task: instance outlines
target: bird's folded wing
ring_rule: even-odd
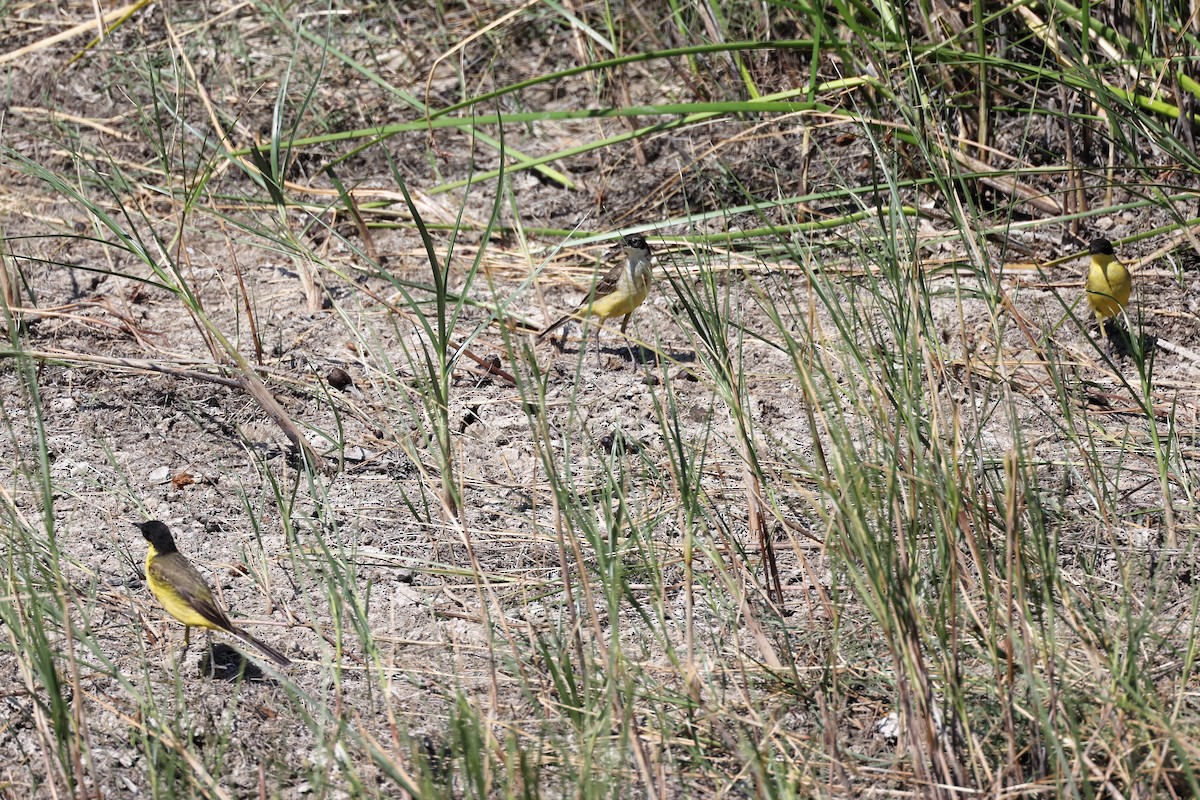
[[[216,602],[201,575],[188,563],[180,564],[176,562],[168,568],[159,560],[150,564],[151,578],[161,585],[169,586],[189,608],[219,628],[228,630],[233,627],[226,614]]]

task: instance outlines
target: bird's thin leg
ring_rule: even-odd
[[[184,644],[180,654],[181,662],[186,655],[190,645],[190,626],[185,626]]]
[[[600,323],[595,326],[595,339],[597,358],[597,363],[598,369],[602,367],[601,354],[601,341],[600,334],[602,326]]]
[[[205,629],[205,636],[208,655],[209,677],[214,679],[216,676],[216,667],[211,632]]]
[[[1121,334],[1119,328],[1116,323],[1116,316],[1108,319],[1100,319],[1099,323],[1101,331],[1101,335],[1104,341],[1106,354],[1110,359],[1119,354],[1119,343],[1115,340],[1119,338]],[[1110,324],[1112,327],[1112,335],[1110,335]]]
[[[633,313],[631,312],[624,315],[620,329],[623,336],[625,335],[628,324]],[[633,342],[626,337],[626,342],[631,362],[635,361]]]

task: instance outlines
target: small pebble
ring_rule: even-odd
[[[346,371],[339,367],[333,367],[327,375],[327,380],[330,385],[337,390],[343,391],[353,384],[353,380]]]

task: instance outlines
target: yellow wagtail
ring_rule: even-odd
[[[150,521],[136,524],[149,544],[145,565],[145,576],[152,593],[170,615],[185,626],[185,651],[188,645],[191,626],[226,632],[259,650],[281,667],[288,667],[292,662],[286,656],[233,624],[218,603],[204,578],[188,560],[178,551],[168,527],[160,521]]]
[[[603,276],[572,312],[563,316],[539,332],[537,337],[539,341],[571,319],[589,315],[596,316],[603,320],[622,315],[621,333],[624,333],[632,313],[642,304],[648,295],[652,281],[651,252],[645,239],[640,236],[625,236],[620,246],[625,256],[625,262],[616,266]]]
[[[1089,250],[1091,258],[1085,286],[1087,299],[1099,322],[1103,333],[1105,320],[1120,313],[1129,300],[1131,289],[1131,276],[1127,269],[1120,261],[1116,260],[1113,245],[1107,238],[1096,238],[1091,242]]]

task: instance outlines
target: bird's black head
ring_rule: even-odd
[[[172,536],[168,527],[160,521],[153,520],[142,523],[132,523],[141,530],[144,537],[159,554],[176,552],[176,547]]]
[[[649,249],[647,242],[643,237],[635,235],[623,237],[624,246],[628,248],[648,251]]]
[[[1115,251],[1111,242],[1105,238],[1095,238],[1090,244],[1089,255],[1104,255],[1113,256]]]

